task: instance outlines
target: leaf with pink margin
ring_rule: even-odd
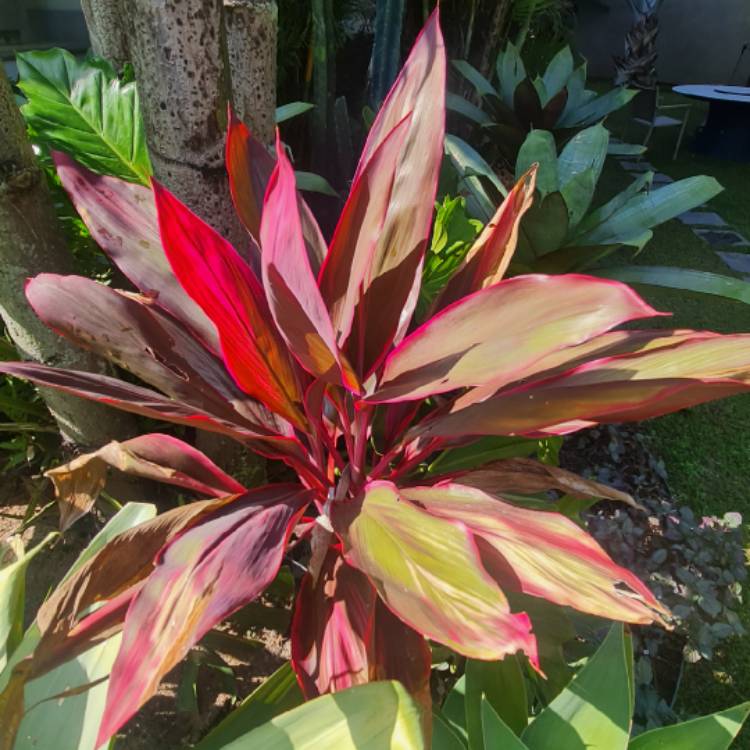
[[[35,312],[45,324],[77,345],[90,350],[127,370],[172,398],[190,404],[221,418],[250,426],[259,425],[288,435],[290,428],[241,391],[227,372],[224,363],[202,345],[195,337],[143,297],[114,290],[100,283],[83,277],[41,274],[27,283],[26,296]]]
[[[303,399],[296,372],[285,345],[275,328],[259,281],[235,249],[212,228],[193,213],[165,188],[154,181],[153,186],[164,250],[176,276],[186,291],[212,320],[218,329],[224,361],[240,388],[297,426],[303,426],[305,421],[298,405]]]
[[[297,205],[297,195],[294,173],[277,134],[277,162],[265,196],[261,229],[262,266],[263,282],[271,312],[278,328],[295,357],[305,369],[316,377],[335,385],[342,384],[352,390],[360,390],[356,377],[339,351],[331,321],[306,254]]]
[[[561,374],[500,392],[474,404],[469,391],[466,397],[470,405],[465,406],[459,398],[449,413],[426,422],[415,430],[422,438],[479,435],[567,434],[590,424],[641,420],[669,413],[693,405],[747,391],[750,387],[750,334],[724,335],[707,335],[698,331],[692,339],[680,330],[675,346],[668,345],[668,338],[659,338],[660,346],[634,354],[625,354],[593,360]]]
[[[263,209],[263,200],[275,163],[265,146],[252,136],[247,127],[235,116],[230,107],[225,156],[231,195],[237,212],[245,227],[259,245],[255,249],[259,252],[261,218]],[[326,256],[326,244],[316,220],[305,201],[298,194],[298,203],[303,235],[310,265],[316,274]]]
[[[45,475],[53,482],[60,512],[60,530],[65,531],[79,518],[90,510],[105,485],[108,466],[127,474],[169,484],[214,497],[243,493],[247,489],[224,472],[205,455],[190,445],[172,436],[156,433],[152,433],[121,442],[113,441],[96,451],[78,456],[68,463],[46,471]]]
[[[339,219],[324,263],[319,276],[319,287],[331,316],[338,342],[343,343],[350,334],[355,311],[362,285],[373,260],[373,254],[389,208],[395,173],[403,144],[411,119],[410,113],[388,134],[353,183],[348,197]]]
[[[508,383],[524,378],[537,361],[555,351],[579,344],[622,323],[659,314],[626,285],[573,274],[561,276],[528,275],[512,278],[481,290],[449,306],[410,335],[387,357],[380,385],[370,399],[375,402],[412,400],[465,387],[491,384],[496,390]]]
[[[601,617],[640,624],[656,622],[667,625],[668,611],[633,573],[615,564],[592,537],[571,520],[559,513],[521,508],[489,495],[475,488],[449,482],[427,487],[414,487],[401,489],[403,497],[419,506],[432,516],[463,523],[473,534],[485,542],[480,546],[483,563],[502,588],[514,590]]]
[[[155,555],[173,537],[203,515],[221,507],[226,501],[206,501],[193,502],[168,511],[117,535],[62,582],[40,607],[35,622],[40,632],[40,640],[33,653],[28,659],[30,676],[40,676],[117,631],[124,619],[126,605],[153,569]],[[108,604],[89,615],[85,615],[93,606],[104,602]]]
[[[417,301],[423,260],[432,222],[433,206],[442,159],[445,121],[445,82],[446,72],[445,49],[439,25],[439,13],[435,10],[418,37],[404,65],[370,129],[354,178],[357,181],[380,146],[399,123],[411,113],[409,128],[405,138],[392,189],[389,208],[378,237],[355,316],[355,321],[346,348],[350,361],[363,380],[379,366],[392,343],[401,339],[408,328]]]
[[[207,631],[239,608],[259,596],[276,576],[292,529],[314,494],[298,485],[269,485],[245,493],[193,525],[168,543],[158,555],[155,568],[131,604],[124,624],[122,642],[110,676],[106,705],[97,741],[97,747],[105,742],[153,695],[161,679]]]
[[[333,505],[333,527],[344,541],[345,560],[368,576],[386,605],[401,620],[426,637],[444,644],[466,656],[483,659],[498,659],[522,649],[533,663],[537,664],[536,642],[531,632],[529,618],[523,613],[511,613],[506,597],[484,568],[473,536],[462,522],[436,518],[406,499],[401,489],[386,480],[368,483],[360,503]]]
[[[143,294],[191,328],[212,351],[219,353],[218,337],[214,325],[183,289],[175,277],[162,247],[153,195],[150,188],[111,177],[92,173],[61,152],[52,152],[61,182],[76,209],[99,246]]]
[[[572,472],[527,458],[519,457],[490,462],[470,471],[457,473],[446,479],[477,489],[494,496],[500,496],[504,493],[527,495],[555,490],[579,498],[612,500],[636,507],[636,503],[629,494],[595,481],[584,478]],[[437,478],[438,483],[443,483],[445,479]]]
[[[31,363],[13,362],[0,362],[0,372],[29,380],[38,385],[50,387],[84,398],[110,405],[128,412],[226,435],[266,455],[272,452],[281,456],[289,455],[302,456],[297,439],[283,437],[262,427],[251,428],[231,423],[190,406],[170,399],[153,390],[130,384],[118,379],[94,373],[59,369]]]
[[[438,299],[434,309],[438,310],[478,290],[497,283],[502,280],[516,250],[521,220],[533,203],[536,180],[537,164],[523,175],[498,208],[495,214],[476,240],[462,263],[451,278]]]
[[[295,604],[291,636],[292,664],[305,697],[310,698],[369,682],[368,634],[371,629],[377,594],[366,576],[345,562],[340,550],[332,546],[328,550],[316,578],[309,572],[303,578]]]
[[[292,663],[306,698],[311,699],[320,695],[373,681],[395,679],[403,684],[421,706],[426,717],[431,717],[430,675],[431,667],[431,650],[423,637],[392,614],[382,602],[366,575],[344,562],[340,545],[329,547],[317,578],[308,572],[303,579],[296,603],[292,625]]]

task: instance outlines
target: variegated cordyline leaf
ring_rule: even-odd
[[[99,493],[105,486],[108,466],[128,474],[174,485],[213,497],[244,493],[247,489],[224,472],[202,453],[186,443],[169,435],[154,433],[140,436],[123,442],[112,441],[97,451],[78,456],[70,462],[45,472],[54,485],[60,511],[60,524],[63,531],[92,508]]]
[[[445,115],[445,50],[436,9],[422,31],[370,129],[355,175],[355,184],[386,138],[407,115],[411,116],[394,179],[389,206],[369,262],[346,351],[362,381],[378,366],[393,341],[401,338],[409,325],[417,301],[422,263],[432,221],[433,205],[442,158]]]
[[[215,353],[219,352],[218,336],[214,325],[191,298],[185,292],[175,277],[162,247],[154,198],[151,190],[145,186],[93,173],[60,152],[53,152],[58,175],[73,204],[99,246],[142,293],[185,325]]]
[[[78,345],[94,352],[129,371],[172,398],[229,421],[250,427],[261,425],[280,434],[291,434],[290,426],[243,393],[228,373],[223,362],[201,344],[193,334],[149,302],[148,298],[116,291],[102,284],[83,277],[42,274],[27,282],[26,295],[35,312],[46,325]]]
[[[338,222],[324,263],[319,276],[320,290],[329,310],[339,343],[343,343],[349,336],[362,285],[370,269],[374,251],[389,209],[395,174],[411,120],[411,112],[385,137],[354,181]]]
[[[645,346],[641,352],[597,359],[552,377],[495,393],[480,402],[475,402],[470,391],[453,405],[451,412],[427,422],[417,429],[423,438],[490,434],[511,435],[565,434],[580,428],[581,423],[600,423],[642,420],[750,389],[750,334],[714,336],[697,333],[693,338],[680,331],[675,344],[670,346],[668,337],[656,339],[660,346]]]
[[[307,699],[367,682],[369,678],[367,647],[368,633],[372,627],[374,604],[377,594],[365,575],[345,562],[339,549],[330,546],[316,578],[309,571],[303,579],[295,604],[292,626],[292,664]]]
[[[466,257],[441,293],[433,309],[438,310],[472,293],[502,280],[515,252],[521,220],[533,203],[536,180],[537,164],[523,175],[498,208],[494,216],[485,227],[469,251]]]
[[[38,385],[50,387],[84,398],[107,404],[126,411],[156,419],[184,425],[225,435],[246,445],[264,455],[272,455],[284,459],[291,458],[304,460],[298,439],[283,436],[259,425],[249,426],[235,424],[205,412],[200,409],[168,398],[153,390],[131,384],[115,378],[95,373],[59,369],[31,363],[11,362],[0,362],[0,372],[29,380]]]
[[[346,563],[339,546],[330,546],[316,578],[309,572],[304,578],[297,598],[292,626],[292,663],[304,693],[308,699],[371,681],[397,678],[409,690],[428,715],[430,707],[429,681],[432,653],[423,637],[392,614],[379,599],[374,587],[363,573]]]
[[[656,621],[666,624],[669,613],[633,573],[615,564],[593,538],[572,521],[559,513],[526,509],[512,505],[472,487],[450,482],[429,487],[401,488],[401,496],[432,516],[463,523],[480,543],[482,562],[502,588],[518,591],[606,618],[644,624]]]
[[[195,300],[217,327],[226,364],[239,386],[246,392],[297,426],[303,426],[305,421],[299,407],[303,397],[297,373],[283,340],[274,327],[261,284],[234,248],[206,223],[196,216],[164,187],[154,181],[153,186],[164,250],[175,274],[187,293]]]
[[[333,326],[306,254],[299,215],[294,173],[277,134],[277,162],[266,193],[261,224],[262,276],[269,307],[279,331],[293,354],[303,367],[315,377],[335,385],[342,385],[354,391],[360,391],[357,378],[345,358],[339,351]]]
[[[258,255],[260,250],[260,228],[265,192],[274,168],[274,161],[264,145],[252,136],[248,129],[234,114],[230,108],[226,147],[226,164],[232,198],[237,212],[245,227],[254,239]],[[304,240],[309,262],[314,272],[318,272],[326,253],[326,244],[316,220],[305,201],[298,195],[298,205]]]
[[[124,624],[122,644],[111,673],[105,710],[96,746],[108,740],[156,690],[160,680],[208,630],[237,609],[257,597],[277,575],[290,533],[314,494],[298,485],[268,485],[248,492],[226,503],[174,538],[158,554],[155,568],[131,603]]]
[[[413,400],[463,387],[492,384],[495,390],[506,384],[523,378],[536,362],[555,351],[580,344],[624,322],[659,314],[630,288],[617,282],[606,282],[580,275],[550,276],[531,275],[512,278],[478,291],[446,308],[407,337],[387,358],[380,384],[370,400],[378,402]]]
[[[586,479],[572,472],[527,458],[511,458],[491,462],[471,471],[459,472],[449,477],[451,480],[495,496],[505,493],[520,494],[535,494],[551,490],[557,490],[581,498],[600,498],[622,502],[631,506],[637,505],[629,494],[595,481]]]
[[[9,682],[0,698],[0,716],[8,722],[6,711],[12,711],[12,696],[20,691],[22,696],[25,681],[41,676],[94,646],[120,629],[129,601],[152,570],[154,557],[169,539],[203,514],[220,505],[223,501],[199,501],[172,510],[119,534],[66,578],[40,607],[35,622],[40,637],[33,653],[15,665]],[[82,616],[94,605],[106,603],[82,620]]]
[[[398,618],[423,635],[442,643],[467,656],[483,659],[498,659],[522,649],[538,668],[536,641],[530,629],[530,621],[524,613],[511,613],[506,597],[482,565],[480,553],[473,536],[464,523],[431,515],[404,497],[403,491],[390,482],[377,481],[367,484],[362,500],[354,507],[349,503],[333,509],[333,526],[343,539],[345,559],[368,576],[386,605]]]

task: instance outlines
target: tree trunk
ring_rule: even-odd
[[[492,77],[497,56],[504,46],[509,18],[512,7],[512,0],[498,0],[488,28],[477,67],[485,78],[491,79]]]
[[[224,163],[224,144],[229,83],[222,47],[222,0],[131,0],[128,7],[128,44],[139,90],[148,148],[155,177],[172,191],[195,212],[241,249],[246,243],[244,230],[240,226],[232,205]]]
[[[72,273],[70,258],[41,169],[37,164],[10,86],[4,71],[0,68],[0,315],[20,355],[25,359],[59,367],[96,372],[104,372],[104,362],[73,346],[47,328],[35,315],[24,295],[24,285],[27,278],[41,272]],[[64,440],[88,448],[98,447],[113,439],[121,439],[134,433],[135,423],[131,417],[106,407],[53,390],[39,389],[59,427]]]
[[[267,144],[273,143],[275,128],[276,91],[276,63],[278,12],[276,0],[224,0],[224,15],[227,50],[232,88],[232,97],[236,114],[246,123],[257,138]]]
[[[123,19],[121,0],[81,0],[81,4],[89,34],[92,49],[95,55],[109,60],[119,71],[129,59],[126,30]]]

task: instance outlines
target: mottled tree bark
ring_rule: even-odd
[[[117,69],[121,69],[124,64],[129,60],[126,30],[123,17],[123,7],[120,0],[81,0],[81,4],[89,34],[92,49],[95,55],[109,60]]]
[[[232,206],[224,163],[224,143],[229,85],[222,42],[222,0],[130,0],[128,7],[128,44],[139,90],[148,147],[155,177],[172,191],[195,212],[240,248],[245,243],[244,235]]]
[[[24,359],[64,368],[97,372],[104,372],[105,366],[102,361],[70,344],[47,328],[35,315],[24,295],[24,285],[27,278],[41,272],[72,273],[71,261],[42,172],[35,160],[23,121],[4,72],[0,66],[0,315],[19,353]],[[113,439],[121,439],[133,434],[135,424],[130,416],[106,407],[53,390],[40,389],[46,403],[59,426],[64,441],[86,447],[98,447]]]
[[[240,119],[244,121],[262,142],[269,144],[273,141],[275,128],[278,8],[275,0],[224,0],[224,12],[227,53],[231,78],[232,96],[235,111]]]

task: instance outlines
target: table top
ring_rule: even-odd
[[[729,101],[750,104],[750,87],[744,87],[716,84],[718,85],[679,85],[672,88],[674,92],[685,96],[707,100],[712,100]]]

